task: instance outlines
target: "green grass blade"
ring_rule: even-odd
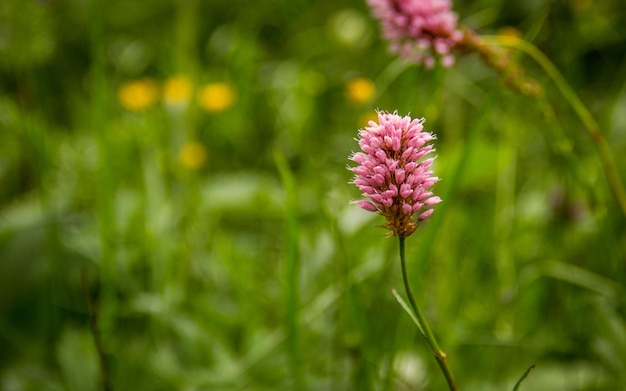
[[[426,335],[423,329],[418,320],[411,309],[408,305],[395,289],[392,289],[392,293],[397,301],[405,312],[406,312],[418,328],[421,334],[426,338]]]
[[[285,308],[285,317],[287,336],[287,343],[290,367],[294,381],[293,388],[297,390],[306,390],[306,385],[299,344],[298,322],[299,298],[299,275],[300,263],[298,249],[298,228],[297,215],[298,211],[296,182],[293,174],[290,170],[287,160],[282,153],[276,152],[274,155],[275,163],[279,172],[285,191],[285,238],[286,254],[283,267],[283,293]]]

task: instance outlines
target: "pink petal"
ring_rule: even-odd
[[[406,176],[405,170],[401,169],[397,169],[396,171],[395,169],[395,178],[397,183],[401,183],[405,181],[404,180]]]
[[[431,209],[427,210],[418,216],[418,220],[421,221],[428,219],[433,213],[434,211],[434,209]]]
[[[357,200],[359,201],[355,201],[354,203],[359,206],[363,209],[370,212],[375,212],[378,210],[375,205],[368,201],[364,200]]]
[[[400,189],[399,193],[402,198],[407,198],[413,194],[413,189],[411,185],[407,184],[402,184],[400,188]]]
[[[424,202],[425,205],[430,206],[436,205],[442,201],[440,197],[436,196],[429,198],[425,201]]]

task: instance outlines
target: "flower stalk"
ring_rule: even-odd
[[[401,268],[405,289],[411,308],[407,306],[399,295],[393,290],[394,295],[416,324],[431,350],[452,391],[458,390],[445,354],[440,348],[426,319],[417,304],[409,284],[405,256],[405,239],[415,231],[421,222],[429,218],[434,211],[433,207],[442,200],[429,189],[439,180],[430,168],[435,158],[427,157],[435,150],[430,141],[435,140],[435,135],[424,130],[423,119],[412,119],[408,116],[401,117],[396,113],[378,112],[378,123],[371,120],[366,128],[359,131],[359,145],[362,149],[349,158],[359,166],[349,168],[355,175],[353,182],[368,199],[354,202],[366,211],[375,212],[385,217],[386,221],[381,227],[391,230],[388,236],[395,236],[399,237]]]
[[[418,306],[411,289],[406,268],[405,251],[405,237],[399,237],[399,243],[401,267],[405,290],[418,324],[420,331],[434,355],[435,359],[447,381],[450,390],[454,391],[458,390],[454,377],[446,359],[446,355],[440,348],[427,320]]]
[[[520,378],[516,383],[513,389],[513,391],[518,391],[520,387],[522,382],[528,377],[530,373],[536,366],[536,364],[534,363],[532,364],[531,364]]]

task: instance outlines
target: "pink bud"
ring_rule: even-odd
[[[427,219],[433,214],[434,210],[435,209],[430,209],[420,214],[420,215],[418,219],[419,221],[423,221]]]
[[[365,200],[357,200],[359,201],[355,201],[355,204],[359,206],[365,210],[371,212],[376,212],[377,210],[377,208],[371,203]]]
[[[424,202],[425,205],[430,206],[436,205],[442,201],[440,197],[436,196],[429,198]]]

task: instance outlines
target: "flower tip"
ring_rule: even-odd
[[[455,57],[451,55],[446,55],[442,57],[441,62],[443,66],[443,67],[448,68],[452,67],[454,65],[455,61]]]
[[[419,215],[418,219],[419,221],[423,221],[427,219],[434,213],[434,209],[428,209]]]
[[[441,202],[442,201],[440,197],[436,196],[434,196],[429,198],[423,203],[427,206],[432,206],[437,204]]]
[[[359,201],[354,201],[355,204],[359,206],[363,209],[370,212],[377,212],[378,210],[375,205],[374,206],[371,202],[364,200],[357,200]]]

